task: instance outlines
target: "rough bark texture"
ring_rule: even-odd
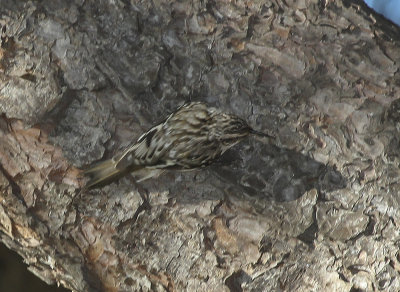
[[[400,291],[400,256],[398,252],[400,212],[399,150],[400,134],[400,30],[358,1],[132,1],[14,1],[0,0],[2,34],[0,53],[0,163],[0,240],[22,255],[34,273],[48,283],[56,282],[78,291]],[[101,189],[79,194],[79,168],[94,161],[109,157],[187,100],[201,100],[241,116],[257,129],[276,135],[276,141],[249,139],[236,147],[214,166],[194,172],[169,172],[140,184],[128,176]]]

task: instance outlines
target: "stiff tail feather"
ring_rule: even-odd
[[[88,177],[89,181],[85,185],[84,189],[89,189],[106,183],[112,180],[117,177],[124,172],[117,168],[115,162],[112,158],[107,160],[103,161],[93,164],[83,171],[84,176]]]

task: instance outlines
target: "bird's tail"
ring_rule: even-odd
[[[84,189],[89,189],[97,186],[102,185],[116,178],[125,171],[117,168],[117,163],[112,159],[107,159],[109,160],[102,161],[94,164],[90,166],[83,171],[83,175],[89,178],[89,181],[85,185]]]

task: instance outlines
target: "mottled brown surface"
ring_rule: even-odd
[[[360,1],[90,1],[53,1],[29,2],[0,0],[0,23],[3,27],[0,52],[0,186],[0,240],[23,256],[30,270],[48,283],[56,282],[78,291],[400,291],[400,257],[398,253],[400,208],[399,183],[400,79],[400,29],[374,14]],[[249,139],[228,152],[220,163],[206,169],[192,172],[168,172],[157,178],[138,184],[128,176],[103,188],[79,195],[79,168],[100,159],[109,157],[188,99],[204,101],[245,118],[255,129],[276,135],[276,140]]]

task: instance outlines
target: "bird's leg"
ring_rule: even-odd
[[[132,217],[120,223],[117,228],[121,230],[122,229],[126,226],[128,225],[132,225],[136,222],[139,215],[141,213],[146,210],[150,210],[151,206],[149,202],[149,191],[139,184],[137,182],[132,176],[128,176],[129,179],[136,188],[142,200],[142,202]]]

